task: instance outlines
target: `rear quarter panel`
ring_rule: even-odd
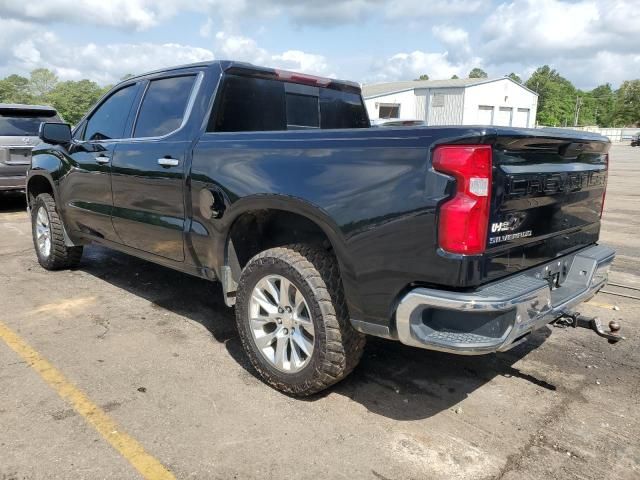
[[[338,258],[352,318],[387,323],[393,310],[393,300],[412,282],[457,284],[461,276],[469,276],[465,263],[437,255],[435,215],[438,203],[446,196],[448,178],[430,169],[430,149],[440,142],[487,142],[484,128],[452,128],[407,128],[237,133],[209,133],[204,135],[194,150],[191,170],[193,217],[191,236],[195,257],[207,267],[216,269],[222,264],[227,233],[233,222],[243,212],[256,208],[277,208],[303,214],[317,222],[331,240]],[[218,220],[204,219],[199,211],[199,195],[202,188],[222,190],[228,204],[224,216]]]

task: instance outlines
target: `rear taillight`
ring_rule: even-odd
[[[486,248],[488,230],[490,203],[492,159],[492,150],[490,145],[444,145],[436,148],[433,154],[433,167],[436,171],[451,175],[456,179],[456,189],[455,196],[441,205],[439,213],[438,234],[439,246],[446,252],[471,255],[483,253]]]
[[[605,156],[606,173],[605,171],[606,178],[605,176],[605,182],[603,194],[601,207],[600,218],[602,218],[605,204],[606,192],[608,180],[609,160],[609,156],[607,153]]]

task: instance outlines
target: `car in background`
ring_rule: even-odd
[[[633,147],[638,146],[640,146],[640,133],[637,134],[632,136],[630,145]]]
[[[377,120],[373,120],[371,123],[371,127],[399,127],[401,126],[406,127],[427,126],[426,122],[422,120],[415,120],[385,119],[381,119]]]
[[[0,104],[0,191],[23,190],[25,186],[27,170],[31,162],[31,153],[33,148],[39,141],[39,127],[42,122],[62,122],[54,107],[16,104]]]

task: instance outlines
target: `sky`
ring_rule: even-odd
[[[53,70],[61,80],[91,79],[103,85],[115,82],[127,73],[136,74],[162,67],[213,59],[231,59],[367,83],[410,80],[427,73],[432,79],[466,77],[472,68],[481,67],[493,78],[515,72],[525,80],[538,66],[549,64],[580,88],[590,89],[609,81],[616,88],[623,80],[640,78],[640,0],[297,0],[0,0],[0,78],[12,73],[26,74],[39,66]]]

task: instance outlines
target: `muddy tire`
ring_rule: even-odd
[[[236,321],[243,347],[253,366],[266,383],[283,392],[298,396],[307,396],[325,389],[346,377],[360,361],[365,343],[365,337],[351,326],[335,258],[323,248],[297,244],[267,250],[253,257],[244,268],[238,287],[236,306]]]
[[[50,194],[44,193],[37,196],[31,209],[32,233],[34,245],[38,260],[41,266],[48,270],[56,270],[75,267],[79,264],[83,250],[83,246],[76,246],[70,247],[65,245],[62,222],[58,214],[54,199]]]

